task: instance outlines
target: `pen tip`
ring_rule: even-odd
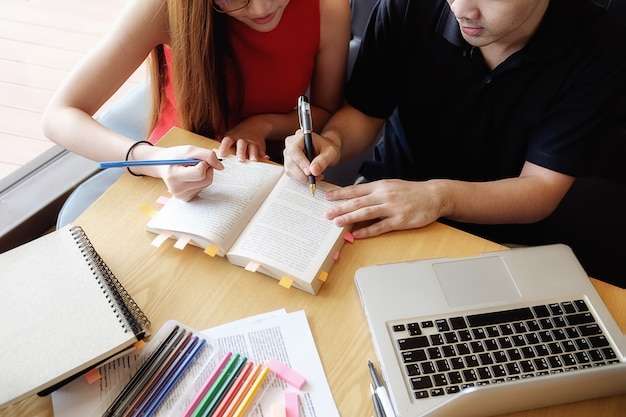
[[[313,196],[315,195],[316,187],[316,185],[314,184],[310,184],[310,186],[311,192]]]

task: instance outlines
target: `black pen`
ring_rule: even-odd
[[[312,161],[315,157],[314,149],[312,139],[312,128],[311,108],[307,96],[300,96],[298,100],[298,116],[301,130],[303,131],[305,144],[305,150],[308,160]],[[308,180],[312,195],[315,195],[316,185],[316,180],[314,175],[310,174]]]

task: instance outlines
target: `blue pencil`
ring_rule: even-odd
[[[168,165],[193,165],[198,164],[202,160],[194,158],[189,158],[185,159],[156,160],[140,160],[120,161],[100,162],[98,167],[102,169],[109,168],[114,168],[140,166]]]

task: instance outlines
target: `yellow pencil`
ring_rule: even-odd
[[[260,373],[246,394],[243,400],[235,412],[233,416],[236,417],[241,417],[244,413],[254,397],[256,393],[262,384],[265,378],[269,372],[269,368],[266,366],[264,366]]]
[[[233,417],[235,412],[239,406],[242,402],[246,394],[260,373],[262,367],[262,363],[257,363],[247,376],[244,382],[235,396],[225,411],[222,415],[222,417]]]

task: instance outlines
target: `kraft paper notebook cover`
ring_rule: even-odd
[[[178,247],[183,247],[187,243],[201,247],[209,255],[226,256],[229,262],[280,280],[288,280],[294,287],[313,294],[317,293],[344,242],[344,235],[348,229],[338,227],[324,217],[324,212],[337,202],[327,201],[324,196],[326,191],[338,186],[323,182],[317,184],[317,191],[313,197],[308,185],[300,183],[286,176],[282,166],[270,163],[245,161],[241,163],[233,154],[222,159],[225,169],[221,171],[214,171],[214,182],[189,203],[171,197],[147,224],[147,230],[160,235],[153,243],[157,246],[169,237],[183,243]],[[194,135],[176,128],[168,134]]]
[[[0,344],[0,408],[35,394],[42,395],[90,369],[132,349],[137,341],[148,336],[149,321],[118,281],[94,248],[82,229],[76,226],[67,226],[0,255],[0,317],[2,336]]]

